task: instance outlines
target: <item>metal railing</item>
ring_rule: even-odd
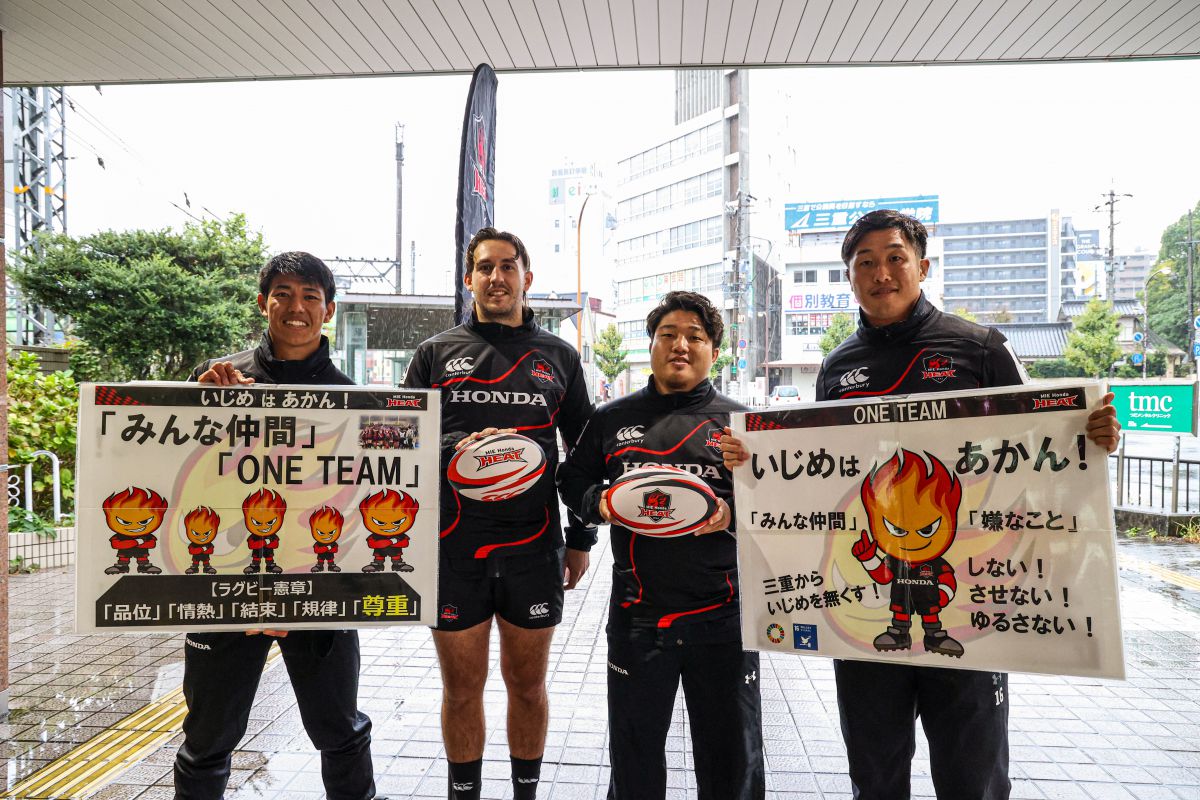
[[[1113,464],[1114,493],[1117,506],[1151,509],[1181,514],[1200,513],[1200,461],[1160,457],[1126,456],[1115,454],[1110,457]]]

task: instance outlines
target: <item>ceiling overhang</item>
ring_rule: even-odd
[[[1193,0],[437,0],[5,0],[0,5],[5,85],[56,85],[215,81],[383,75],[467,74],[481,61],[499,71],[643,68],[887,65],[1094,61],[1197,57],[1200,53],[1200,2]]]

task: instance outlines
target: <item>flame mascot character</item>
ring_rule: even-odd
[[[406,533],[412,526],[419,507],[417,501],[407,494],[389,488],[363,498],[359,505],[364,524],[370,533],[367,542],[373,551],[373,561],[362,568],[363,573],[383,571],[385,559],[390,557],[392,571],[411,572],[415,568],[403,560],[403,551],[410,541]]]
[[[252,563],[243,570],[246,575],[260,572],[260,561],[265,558],[266,562],[266,571],[270,573],[281,573],[283,569],[274,562],[274,553],[279,543],[277,532],[281,529],[287,506],[283,497],[272,490],[263,488],[245,498],[242,505],[245,524],[249,533],[247,544],[252,556]]]
[[[311,535],[315,542],[314,549],[317,559],[316,564],[311,568],[310,572],[318,572],[326,570],[330,572],[340,572],[341,568],[334,563],[338,547],[337,541],[341,534],[345,519],[338,509],[327,506],[322,506],[310,516],[309,523]]]
[[[962,657],[965,648],[941,628],[940,613],[953,599],[957,587],[953,569],[943,556],[955,539],[962,486],[940,461],[929,453],[929,467],[921,456],[905,449],[877,468],[861,483],[861,498],[867,514],[870,531],[863,531],[851,550],[877,584],[891,584],[892,624],[872,642],[877,651],[908,650],[912,644],[910,632],[914,613],[922,617],[925,650],[953,657]]]
[[[214,551],[213,541],[220,527],[220,517],[212,508],[201,506],[190,511],[184,518],[185,533],[189,541],[188,551],[192,558],[192,564],[185,570],[185,574],[196,574],[202,569],[205,574],[214,574],[218,571],[210,565],[210,558]]]
[[[149,562],[149,551],[155,547],[157,540],[153,533],[160,527],[167,509],[167,501],[155,491],[131,486],[123,491],[112,494],[102,504],[108,528],[114,533],[109,540],[111,545],[117,552],[117,562],[104,570],[106,574],[128,573],[130,558],[136,559],[138,573],[159,574],[162,570]]]

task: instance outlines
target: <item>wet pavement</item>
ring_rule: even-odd
[[[1013,798],[1200,798],[1200,591],[1164,581],[1171,571],[1200,579],[1200,545],[1125,539],[1120,540],[1122,605],[1128,677],[1126,681],[1012,675],[1011,737]],[[7,789],[116,722],[178,688],[182,667],[181,635],[71,635],[71,570],[58,569],[13,577],[10,585],[12,714],[1,730]],[[593,568],[579,589],[568,594],[564,621],[555,638],[550,663],[551,720],[540,796],[545,800],[603,799],[607,782],[604,619],[610,582],[611,558],[602,544],[593,554]],[[374,756],[380,793],[393,799],[445,797],[446,775],[439,724],[440,680],[428,630],[422,627],[364,630],[361,704],[374,720]],[[762,660],[763,717],[770,799],[783,800],[850,798],[829,660],[772,654]],[[285,670],[277,663],[264,674],[247,736],[236,754],[228,798],[316,800],[322,796],[317,759],[301,727]],[[147,800],[172,797],[171,767],[178,734],[98,790],[64,797]],[[485,691],[490,731],[484,765],[484,798],[511,798],[504,731],[504,694],[493,645],[493,671]],[[678,701],[668,744],[670,798],[696,797],[682,703]],[[933,797],[927,751],[921,745],[914,763],[913,797]]]

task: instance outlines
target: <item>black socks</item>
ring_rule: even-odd
[[[514,792],[513,796],[514,800],[535,800],[540,777],[542,759],[520,759],[510,755],[512,778]]]
[[[482,758],[469,762],[456,763],[448,761],[448,800],[480,800],[481,789]]]

